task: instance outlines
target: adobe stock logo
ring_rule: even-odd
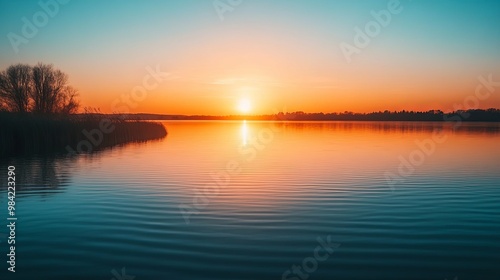
[[[321,236],[316,239],[319,244],[313,251],[313,256],[307,257],[303,259],[301,265],[292,265],[290,269],[285,271],[282,275],[282,280],[305,280],[309,278],[319,267],[319,263],[326,261],[333,253],[337,249],[340,247],[341,243],[333,243],[330,235],[328,235],[325,241]]]
[[[397,15],[401,13],[403,9],[399,0],[390,0],[387,5],[387,9],[384,9],[377,12],[373,10],[371,12],[373,19],[365,24],[364,30],[357,26],[354,28],[355,34],[353,38],[353,44],[342,42],[339,46],[347,62],[351,63],[353,54],[360,54],[362,50],[369,46],[373,38],[377,37],[381,33],[382,29],[388,27],[392,21],[393,15]]]
[[[224,15],[226,12],[230,12],[234,11],[235,7],[236,7],[242,4],[243,0],[223,0],[225,1],[219,0],[213,0],[213,5],[221,21],[224,21]]]
[[[111,111],[114,113],[120,113],[120,119],[125,120],[130,112],[131,108],[136,108],[138,104],[146,99],[152,90],[154,90],[164,81],[171,77],[171,73],[161,71],[160,65],[156,65],[156,69],[149,66],[145,68],[148,74],[143,77],[142,84],[135,86],[130,93],[124,94],[114,100],[111,105]],[[72,156],[79,154],[88,154],[101,145],[106,135],[110,134],[114,131],[116,127],[110,118],[102,118],[99,123],[99,127],[93,129],[89,131],[85,129],[82,130],[82,134],[87,138],[78,142],[75,149],[68,145],[66,147],[67,155]]]
[[[136,276],[132,275],[128,275],[125,267],[122,267],[121,272],[120,274],[116,269],[113,269],[111,272],[113,275],[115,277],[110,280],[134,280]]]
[[[45,27],[49,22],[49,18],[53,18],[59,13],[60,9],[60,5],[65,5],[71,0],[50,0],[46,1],[42,0],[37,3],[41,9],[33,14],[30,21],[27,17],[22,17],[21,20],[23,22],[23,26],[21,28],[21,36],[13,32],[8,33],[7,36],[15,53],[19,53],[19,48],[22,44],[26,44],[38,34],[40,28]]]
[[[428,158],[434,155],[439,146],[441,146],[448,140],[448,136],[442,129],[433,131],[432,135],[422,140],[416,140],[415,143],[417,147],[409,153],[406,157],[402,155],[398,155],[399,164],[395,172],[387,171],[383,174],[388,185],[394,192],[396,184],[404,182],[408,178],[416,171],[416,168],[424,164]],[[453,106],[454,114],[450,116],[444,114],[443,120],[449,123],[453,123],[453,130],[458,129],[464,121],[470,118],[470,114],[465,111],[463,111],[480,107],[480,102],[488,99],[496,92],[496,88],[500,86],[500,81],[493,81],[493,74],[489,74],[487,77],[479,76],[477,85],[474,92],[463,99],[462,103],[455,103]]]

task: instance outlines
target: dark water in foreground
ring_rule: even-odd
[[[500,279],[500,129],[498,124],[464,124],[457,130],[446,124],[418,123],[291,123],[275,125],[269,122],[165,122],[170,134],[164,140],[132,144],[77,158],[52,157],[13,160],[1,163],[0,234],[7,234],[7,164],[16,166],[16,274],[8,272],[6,236],[0,236],[0,279],[133,279],[211,279],[456,279]],[[391,186],[385,178],[388,171],[401,179]],[[442,130],[438,137],[432,135],[435,130]]]

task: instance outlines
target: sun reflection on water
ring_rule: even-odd
[[[246,120],[244,120],[241,127],[241,134],[242,138],[243,146],[246,146],[248,142],[248,128]]]

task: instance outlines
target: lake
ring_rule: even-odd
[[[4,221],[0,231],[1,279],[127,279],[131,280],[162,279],[422,279],[500,279],[500,124],[493,123],[305,122],[194,121],[163,122],[170,134],[162,140],[130,144],[76,157],[48,156],[1,160],[0,218]],[[16,273],[7,272],[7,168],[10,164],[16,167]]]

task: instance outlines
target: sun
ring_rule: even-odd
[[[242,113],[249,113],[251,110],[252,109],[251,102],[248,98],[241,98],[239,101],[238,106],[238,110]]]

